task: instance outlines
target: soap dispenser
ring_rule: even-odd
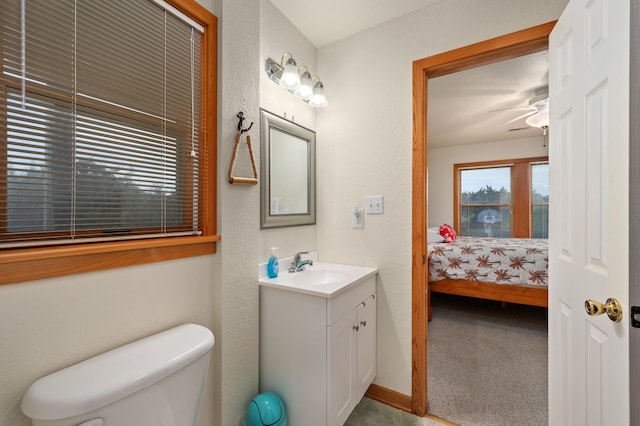
[[[271,247],[271,255],[269,258],[267,265],[267,273],[269,278],[276,278],[278,275],[279,270],[278,259],[276,254],[277,250],[277,247],[273,247],[272,249]]]

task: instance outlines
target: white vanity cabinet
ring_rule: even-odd
[[[287,424],[311,426],[342,426],[374,379],[376,372],[376,282],[375,268],[373,273],[350,285],[342,291],[329,297],[267,286],[260,286],[260,392],[277,392],[285,402],[288,418]]]
[[[376,372],[376,305],[375,294],[372,294],[346,315],[327,327],[328,361],[329,368],[328,375],[328,425],[343,425],[372,382]]]

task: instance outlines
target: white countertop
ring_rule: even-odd
[[[315,261],[312,266],[306,266],[304,270],[292,273],[288,272],[291,258],[279,260],[280,270],[278,278],[267,278],[266,273],[266,264],[259,265],[259,285],[267,287],[303,293],[326,298],[331,298],[365,279],[374,275],[378,272],[377,268],[319,262]]]

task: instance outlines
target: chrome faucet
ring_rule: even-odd
[[[304,252],[300,252],[296,253],[291,264],[291,266],[288,271],[291,273],[302,271],[308,264],[309,266],[313,265],[313,260],[303,260],[301,259],[302,255],[307,254],[308,254],[308,251],[302,251]]]

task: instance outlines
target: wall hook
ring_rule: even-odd
[[[252,122],[246,130],[242,128],[245,119],[243,112],[239,112],[237,116],[239,120],[237,127],[238,131],[237,131],[235,144],[228,172],[228,179],[229,183],[234,184],[256,185],[258,182],[257,170],[251,144],[250,135],[246,134],[246,142],[253,172],[253,177],[233,177],[233,169],[237,156],[242,134],[250,130],[254,123]]]
[[[244,117],[244,113],[242,111],[238,113],[237,116],[239,120],[237,127],[239,133],[243,133],[248,132],[251,128],[253,126],[254,122],[251,122],[250,126],[248,128],[244,129],[242,128],[244,120],[247,119]]]

